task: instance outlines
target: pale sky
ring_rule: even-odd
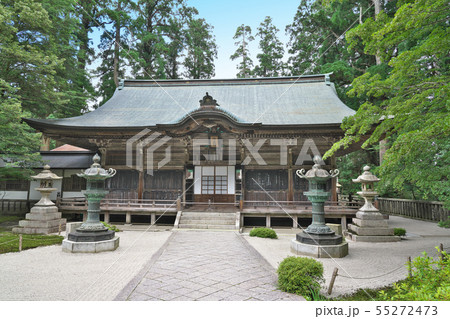
[[[230,57],[236,49],[233,37],[238,26],[242,24],[249,25],[252,30],[252,34],[255,35],[259,24],[264,21],[266,16],[270,16],[274,25],[280,30],[278,34],[279,39],[285,44],[289,41],[285,33],[285,27],[292,22],[301,0],[280,0],[276,1],[270,0],[221,0],[217,1],[205,0],[189,0],[188,5],[198,8],[200,18],[204,18],[208,23],[214,26],[213,32],[216,37],[216,42],[218,46],[218,58],[215,62],[216,74],[215,78],[235,78],[237,72],[236,67],[240,61],[231,61]],[[251,58],[256,66],[257,60],[256,55],[259,51],[258,46],[259,38],[255,36],[255,41],[250,43],[250,50]]]

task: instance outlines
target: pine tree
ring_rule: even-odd
[[[234,36],[233,39],[240,41],[236,41],[235,44],[238,47],[234,54],[230,56],[230,60],[243,59],[237,67],[239,71],[237,74],[237,78],[242,78],[251,77],[252,73],[253,62],[249,55],[248,44],[255,39],[254,38],[251,33],[253,32],[250,27],[243,24],[238,27]]]
[[[270,77],[275,77],[283,75],[285,66],[282,60],[284,53],[283,43],[278,39],[277,34],[279,31],[272,23],[271,17],[267,16],[257,29],[259,31],[255,34],[260,37],[259,48],[263,51],[256,56],[259,61],[259,65],[255,67],[254,72],[255,76]]]

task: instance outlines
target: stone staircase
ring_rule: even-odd
[[[178,228],[183,229],[223,229],[232,230],[236,229],[236,213],[232,212],[178,212],[180,213],[178,224]]]

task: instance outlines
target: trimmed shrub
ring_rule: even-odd
[[[253,228],[250,232],[250,236],[255,237],[253,236],[264,238],[271,238],[275,239],[278,238],[276,233],[273,229],[265,228]]]
[[[438,224],[439,227],[448,228],[450,228],[450,217],[445,221],[439,221]]]
[[[110,230],[117,232],[118,232],[122,231],[114,225],[110,225],[105,222],[102,221],[101,223],[107,228]]]
[[[322,263],[312,258],[304,257],[292,257],[292,256],[284,259],[280,264],[277,271],[278,275],[278,286],[283,291],[300,295],[311,301],[313,295],[317,294],[320,289],[322,281],[324,283],[323,274],[323,267]]]
[[[397,236],[405,236],[406,232],[407,231],[403,228],[394,228],[394,235]]]

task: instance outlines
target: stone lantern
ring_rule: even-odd
[[[391,242],[400,240],[400,238],[394,235],[394,229],[388,227],[388,223],[379,211],[373,204],[373,200],[378,194],[374,189],[374,183],[378,182],[380,178],[378,178],[370,172],[370,167],[366,165],[363,169],[365,171],[358,178],[351,180],[355,183],[361,183],[363,189],[357,194],[364,198],[365,202],[363,206],[359,210],[349,226],[349,230],[346,235],[350,239],[355,241],[374,242]]]
[[[339,173],[338,169],[328,172],[321,168],[322,157],[318,156],[314,156],[314,165],[311,170],[307,171],[305,175],[305,169],[297,170],[296,174],[298,177],[307,179],[309,183],[309,191],[304,193],[312,203],[312,223],[304,230],[296,235],[296,239],[291,242],[291,251],[295,253],[321,258],[337,258],[346,256],[348,253],[348,244],[344,242],[341,235],[338,235],[325,224],[325,216],[324,207],[325,201],[330,197],[330,192],[325,191],[328,180],[337,176]]]
[[[65,230],[66,219],[61,219],[61,214],[55,204],[51,201],[49,197],[52,192],[58,189],[53,187],[54,181],[63,179],[50,171],[50,166],[45,164],[44,170],[37,175],[31,177],[39,182],[39,187],[34,189],[41,193],[41,198],[30,211],[30,213],[26,214],[26,219],[19,221],[19,227],[13,229],[13,233],[34,234],[43,234],[56,233]]]
[[[115,236],[115,232],[106,228],[100,221],[100,201],[110,192],[105,189],[105,180],[112,177],[116,174],[116,170],[111,168],[107,170],[103,169],[99,163],[101,158],[96,154],[93,158],[94,163],[90,167],[83,172],[76,175],[87,179],[87,188],[83,193],[87,199],[88,204],[87,219],[82,225],[73,232],[69,233],[67,239],[64,240],[62,245],[64,251],[73,252],[95,252],[115,250],[119,245],[119,238]]]

